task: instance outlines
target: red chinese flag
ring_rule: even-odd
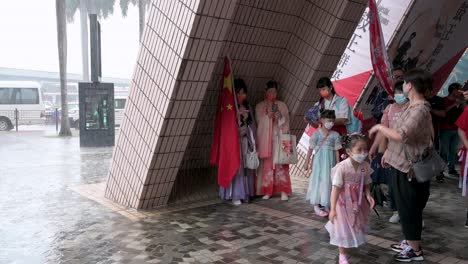
[[[373,69],[376,77],[382,87],[391,95],[393,94],[393,90],[391,86],[392,83],[391,68],[388,57],[388,55],[383,36],[379,16],[378,9],[375,0],[369,0],[369,11],[368,15],[369,19],[370,45],[370,50]]]
[[[238,134],[238,128],[236,116],[236,109],[234,96],[233,81],[230,62],[226,56],[225,61],[222,87],[218,99],[218,105],[216,114],[214,136],[213,134],[210,163],[218,167],[218,185],[227,188],[238,170],[240,165],[240,152]]]

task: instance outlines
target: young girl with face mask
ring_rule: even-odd
[[[348,264],[347,248],[356,248],[365,243],[368,229],[368,216],[371,208],[375,207],[375,202],[370,192],[370,185],[372,181],[370,175],[372,171],[368,162],[365,161],[368,155],[368,143],[364,135],[354,134],[350,136],[345,136],[343,140],[346,152],[349,158],[339,163],[331,171],[332,179],[331,209],[329,215],[329,221],[325,227],[330,235],[330,244],[334,245],[339,247],[339,264]]]
[[[324,217],[328,216],[330,205],[331,184],[330,175],[331,170],[336,164],[339,159],[339,150],[342,148],[341,143],[340,136],[337,132],[332,131],[335,121],[335,112],[332,110],[324,110],[320,115],[320,128],[313,133],[310,139],[308,153],[304,165],[304,169],[307,171],[311,165],[311,158],[312,156],[314,167],[313,165],[309,180],[309,185],[306,198],[314,207],[314,211],[317,216]]]

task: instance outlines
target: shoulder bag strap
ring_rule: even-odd
[[[331,133],[331,131],[329,131],[320,144],[318,148],[315,152],[315,154],[318,153],[318,152],[322,147],[325,142]]]
[[[250,134],[253,147],[253,152],[256,152],[256,143],[253,132],[250,126],[247,126]]]

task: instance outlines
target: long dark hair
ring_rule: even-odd
[[[321,77],[317,82],[316,88],[319,89],[325,87],[325,86],[330,87],[331,91],[331,92],[334,96],[337,95],[330,78],[326,77]],[[325,108],[324,101],[325,100],[322,96],[321,98],[320,96],[319,103],[321,110],[322,110]]]
[[[239,78],[234,80],[234,87],[236,95],[241,91],[244,91],[247,95],[248,89],[247,91],[247,87],[243,79]],[[241,104],[247,110],[249,110],[247,121],[247,123],[246,125],[250,125],[251,124],[253,120],[253,116],[251,112],[250,113],[250,108],[247,98],[245,101],[240,104],[238,103],[239,107]],[[241,120],[241,125],[245,125],[244,122],[245,121]]]

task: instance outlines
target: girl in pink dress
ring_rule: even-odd
[[[366,242],[365,236],[368,230],[368,221],[369,209],[375,207],[375,202],[370,193],[370,185],[372,181],[370,176],[373,172],[369,163],[365,161],[368,155],[368,146],[367,139],[362,135],[355,134],[347,136],[343,140],[346,152],[349,158],[337,164],[331,171],[332,179],[331,208],[329,215],[329,221],[325,227],[330,235],[330,244],[334,245],[339,247],[339,263],[344,264],[348,263],[347,252],[347,248],[354,248],[358,247]]]

